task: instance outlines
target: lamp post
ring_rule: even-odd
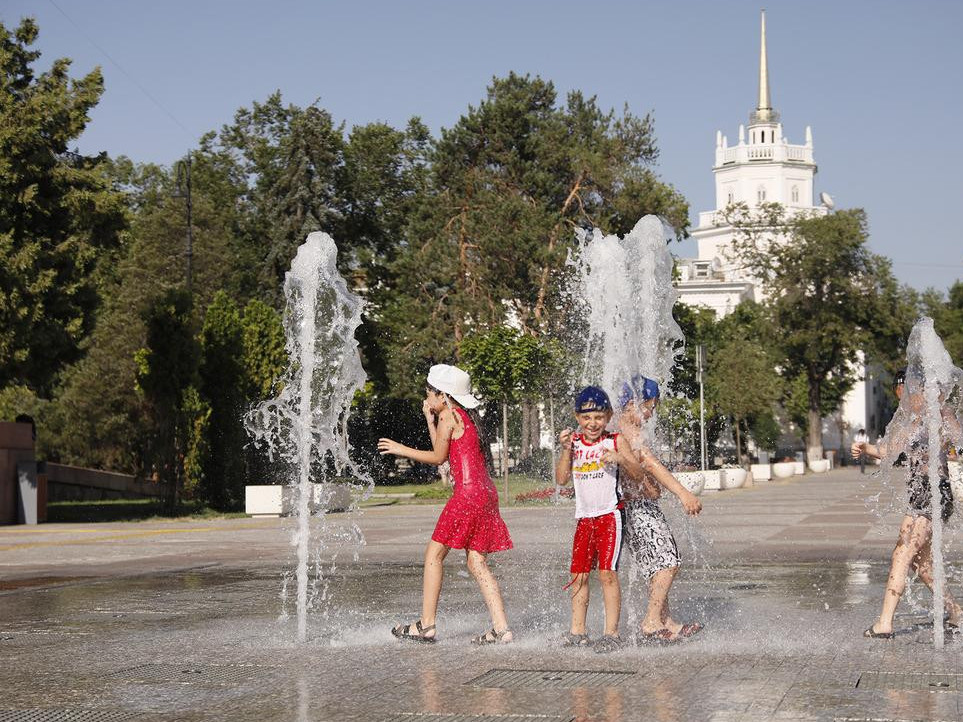
[[[192,292],[192,269],[193,247],[192,218],[191,166],[191,154],[188,150],[186,160],[177,162],[175,166],[176,182],[176,189],[172,196],[173,198],[186,198],[186,217],[187,227],[186,250],[186,290],[190,296]]]
[[[705,355],[705,349],[703,345],[696,345],[696,365],[697,379],[699,386],[700,414],[700,454],[701,470],[705,471],[707,466],[705,433],[704,402],[703,374]]]

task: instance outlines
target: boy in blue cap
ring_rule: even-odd
[[[675,494],[688,514],[697,515],[702,508],[698,498],[682,485],[654,456],[643,442],[642,425],[652,417],[660,397],[660,390],[656,381],[639,374],[624,384],[619,395],[621,414],[619,421],[624,445],[632,451],[644,469],[643,476],[634,484],[623,484],[627,542],[637,567],[649,583],[649,600],[645,618],[641,621],[640,640],[673,643],[692,636],[703,628],[699,623],[680,624],[671,618],[668,606],[668,592],[681,564],[676,543],[664,515],[657,502],[660,486]]]
[[[624,466],[631,475],[640,476],[645,472],[633,456],[619,441],[619,435],[605,430],[612,417],[612,408],[608,395],[598,386],[587,386],[576,396],[574,408],[579,430],[564,429],[559,435],[562,451],[555,470],[556,483],[563,486],[572,479],[575,490],[577,523],[570,569],[572,577],[567,587],[571,588],[572,614],[570,631],[564,638],[564,646],[586,647],[591,643],[585,627],[589,601],[588,576],[592,569],[597,568],[605,610],[605,628],[602,638],[594,645],[597,652],[615,651],[623,646],[619,631],[621,592],[617,572],[622,542],[623,519],[619,491],[619,468]]]

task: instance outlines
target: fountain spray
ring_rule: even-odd
[[[246,417],[246,426],[256,443],[267,448],[270,460],[290,467],[295,501],[293,511],[298,523],[291,540],[297,551],[297,640],[304,643],[307,635],[308,567],[312,510],[322,519],[334,490],[333,484],[313,484],[312,478],[330,481],[347,473],[358,482],[338,480],[357,489],[372,486],[369,476],[351,460],[347,431],[347,422],[353,397],[364,385],[366,376],[361,364],[355,332],[361,322],[363,301],[350,291],[336,267],[337,250],[333,239],[325,233],[315,232],[299,248],[283,283],[286,302],[284,318],[288,367],[282,378],[283,387],[278,396],[255,407]]]

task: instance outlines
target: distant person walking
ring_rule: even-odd
[[[858,445],[861,450],[869,441],[868,436],[863,428],[860,428],[856,433],[854,437],[853,444]],[[860,452],[859,455],[860,472],[864,474],[867,455],[868,454]]]
[[[513,641],[498,583],[488,565],[487,554],[512,548],[513,544],[499,510],[498,494],[489,474],[492,463],[489,445],[485,439],[477,409],[479,402],[470,392],[470,377],[464,370],[448,365],[435,365],[429,370],[423,410],[432,444],[431,452],[414,449],[387,438],[379,439],[379,453],[402,456],[420,463],[440,465],[448,460],[454,481],[454,492],[441,513],[425,552],[421,619],[412,624],[398,625],[392,629],[392,634],[402,640],[430,643],[436,640],[436,613],[442,585],[444,560],[451,549],[465,549],[468,569],[478,584],[491,618],[492,629],[470,640],[475,644],[505,644]]]

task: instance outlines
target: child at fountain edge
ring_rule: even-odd
[[[907,368],[894,374],[893,389],[902,409],[907,411],[914,429],[894,429],[892,436],[888,426],[886,436],[877,445],[857,442],[852,443],[851,452],[854,459],[862,454],[881,459],[891,452],[900,452],[894,467],[905,457],[908,461],[907,484],[908,508],[902,520],[896,545],[892,554],[891,565],[881,610],[878,619],[862,633],[866,638],[891,639],[895,636],[893,625],[896,609],[905,590],[908,574],[911,568],[932,592],[933,588],[931,538],[932,534],[931,495],[928,472],[928,435],[923,418],[924,402],[920,380],[913,376],[910,393],[906,391]],[[946,448],[939,450],[941,520],[945,523],[953,514],[953,498],[949,480]],[[945,584],[944,589],[944,607],[947,614],[945,623],[949,631],[958,633],[963,612]],[[961,432],[959,422],[944,407],[943,423],[951,425],[955,436],[959,438]]]
[[[704,628],[700,622],[680,624],[671,618],[668,602],[669,590],[679,570],[681,562],[675,540],[658,502],[662,486],[676,496],[687,514],[698,515],[703,508],[699,499],[681,484],[651,452],[643,440],[643,425],[652,419],[660,397],[660,390],[657,381],[638,374],[624,383],[619,396],[620,415],[619,427],[624,444],[635,453],[645,472],[642,479],[623,484],[623,501],[625,510],[627,542],[637,567],[649,583],[648,607],[637,638],[639,642],[675,643],[693,636]]]
[[[612,416],[612,407],[608,395],[600,387],[588,386],[578,393],[574,402],[574,412],[579,432],[566,428],[558,435],[562,450],[555,469],[556,484],[565,485],[572,479],[575,492],[577,522],[574,537],[570,571],[572,576],[566,588],[570,589],[572,609],[570,631],[563,637],[563,647],[589,647],[591,641],[586,631],[586,619],[589,602],[588,576],[597,566],[605,613],[604,634],[595,644],[595,651],[601,653],[615,651],[624,646],[619,630],[621,592],[617,572],[623,539],[623,515],[619,492],[619,469],[624,466],[634,477],[641,477],[643,470],[623,444],[619,444],[619,434],[606,431]]]
[[[499,586],[487,562],[488,553],[511,549],[513,545],[507,528],[499,512],[498,494],[489,474],[492,463],[490,448],[485,438],[477,408],[480,402],[470,392],[470,376],[464,371],[451,365],[433,365],[429,370],[423,410],[432,444],[431,451],[414,449],[387,438],[379,439],[379,453],[402,456],[420,463],[440,465],[448,460],[454,481],[454,489],[439,518],[424,555],[422,617],[413,624],[398,625],[390,631],[401,640],[431,643],[436,640],[436,612],[442,584],[444,560],[451,549],[465,549],[468,569],[478,584],[491,618],[492,628],[471,640],[476,645],[512,643],[513,635],[509,627]]]

